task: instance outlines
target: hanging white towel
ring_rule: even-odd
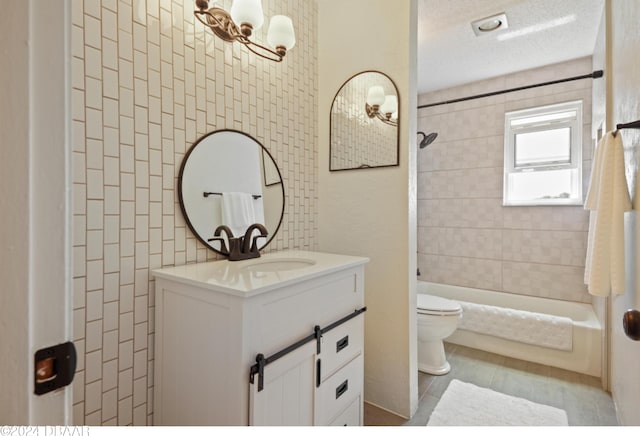
[[[585,282],[591,295],[606,296],[611,292],[615,294],[623,294],[625,289],[624,228],[624,212],[631,210],[631,203],[625,175],[623,148],[621,135],[608,132],[602,139],[598,145],[594,159],[590,184],[584,208],[591,211],[585,268]]]
[[[250,225],[256,223],[256,219],[253,202],[254,200],[252,194],[241,192],[224,192],[222,196],[222,212],[223,224],[227,225],[231,230],[234,237],[244,236],[247,229]]]

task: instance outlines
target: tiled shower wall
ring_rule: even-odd
[[[317,5],[315,1],[264,0],[265,15],[284,14],[293,18],[298,43],[281,64],[260,59],[238,45],[215,40],[193,17],[193,0],[74,0],[72,8],[73,21],[72,36],[74,231],[74,338],[79,357],[73,395],[75,424],[93,425],[145,425],[153,423],[154,313],[154,283],[149,270],[166,266],[217,259],[190,232],[180,211],[175,188],[180,165],[185,152],[198,137],[216,129],[233,128],[250,134],[268,148],[280,168],[286,192],[285,213],[282,226],[268,250],[290,248],[315,249],[317,184],[317,106],[316,27]],[[268,20],[256,37],[264,41]],[[226,0],[220,3],[228,10],[231,2]]]
[[[419,110],[418,130],[439,133],[436,141],[418,152],[418,264],[422,280],[454,285],[581,302],[590,302],[583,279],[589,216],[581,206],[554,206],[502,207],[504,135],[504,114],[509,111],[575,100],[583,100],[583,193],[587,191],[593,145],[591,130],[591,99],[592,79],[569,82]],[[419,96],[419,105],[566,78],[591,73],[592,65],[589,57],[430,93]]]

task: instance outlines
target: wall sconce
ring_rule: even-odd
[[[220,7],[213,6],[209,8],[209,0],[196,0],[196,5],[198,9],[194,11],[196,18],[203,24],[211,29],[213,33],[225,41],[230,42],[236,41],[242,43],[252,52],[261,57],[280,63],[288,51],[295,46],[295,35],[292,21],[288,16],[278,15],[271,17],[267,37],[268,44],[273,48],[269,48],[249,39],[254,31],[260,29],[264,20],[261,0],[234,0],[229,13]],[[217,0],[210,2],[214,4]]]
[[[385,95],[383,86],[376,85],[369,88],[365,106],[366,114],[371,118],[377,118],[385,123],[393,126],[397,126],[398,110],[398,103],[397,96],[393,95]]]

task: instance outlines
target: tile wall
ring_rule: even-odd
[[[154,313],[154,283],[149,271],[159,267],[217,259],[190,233],[181,214],[175,189],[180,165],[185,152],[197,138],[210,131],[227,127],[251,134],[272,152],[284,178],[286,201],[282,227],[269,249],[312,249],[316,246],[317,160],[317,30],[317,5],[315,1],[263,0],[265,15],[284,14],[293,18],[298,43],[281,64],[262,60],[238,45],[215,39],[193,20],[193,0],[74,0],[72,6],[73,165],[74,229],[74,338],[79,354],[78,371],[74,385],[74,423],[81,425],[147,425],[153,423]],[[265,41],[266,24],[256,37]],[[231,1],[217,2],[228,9]]]
[[[419,109],[418,130],[439,133],[436,141],[418,152],[418,264],[422,280],[454,285],[589,303],[590,298],[583,283],[585,253],[589,217],[581,206],[502,207],[504,135],[504,114],[509,111],[575,100],[583,100],[583,177],[585,194],[588,185],[593,145],[591,130],[591,96],[592,80],[579,80],[436,107]],[[571,61],[434,92],[419,96],[419,105],[587,74],[592,70],[591,57]]]

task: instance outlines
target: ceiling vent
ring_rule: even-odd
[[[477,37],[478,36],[485,35],[494,31],[508,28],[507,18],[505,13],[502,13],[495,15],[478,20],[471,23],[472,28]]]

